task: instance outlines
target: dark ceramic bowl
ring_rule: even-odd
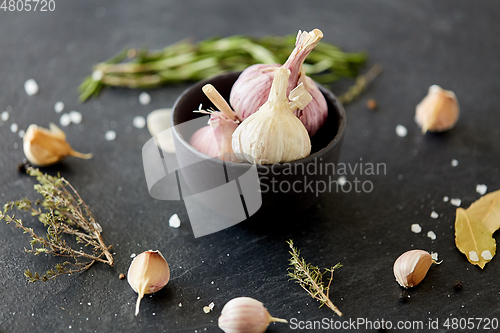
[[[283,209],[289,212],[300,212],[317,203],[321,194],[327,192],[334,192],[336,188],[336,182],[335,171],[340,155],[346,127],[346,116],[343,107],[336,97],[328,90],[322,86],[318,85],[328,104],[328,116],[327,121],[311,140],[312,150],[308,157],[288,163],[257,166],[262,202],[257,215],[261,217],[263,213],[275,212]],[[231,88],[241,72],[231,72],[201,81],[184,91],[178,98],[173,107],[172,121],[174,126],[173,132],[177,158],[184,181],[193,193],[200,193],[221,185],[221,181],[226,183],[246,173],[251,166],[243,163],[224,162],[199,152],[188,143],[191,136],[194,132],[192,127],[183,127],[182,124],[204,115],[192,111],[198,109],[201,102],[203,109],[215,108],[202,91],[203,85],[211,83],[228,102]],[[240,194],[244,194],[244,189],[239,188]],[[222,170],[226,170],[226,174],[221,174]]]

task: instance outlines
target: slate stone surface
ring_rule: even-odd
[[[465,1],[203,1],[98,1],[56,0],[55,12],[19,13],[0,10],[0,112],[11,106],[10,119],[0,126],[0,197],[2,202],[26,196],[33,198],[32,180],[16,171],[15,165],[23,159],[22,140],[9,130],[13,122],[25,131],[31,122],[44,126],[60,120],[53,107],[56,101],[64,101],[67,111],[77,110],[83,114],[83,124],[65,127],[69,142],[79,151],[95,153],[93,159],[86,161],[70,158],[60,165],[43,170],[53,173],[58,171],[75,185],[103,227],[105,240],[114,246],[116,264],[113,268],[100,264],[77,276],[63,276],[52,282],[28,284],[22,274],[26,268],[42,272],[58,262],[51,257],[34,257],[23,253],[29,237],[10,226],[0,226],[0,332],[218,332],[217,319],[224,304],[233,297],[248,296],[261,300],[275,317],[302,320],[340,320],[328,308],[322,308],[286,276],[288,253],[285,241],[291,237],[309,262],[324,267],[340,262],[344,265],[335,275],[330,298],[345,314],[341,321],[362,319],[399,321],[439,320],[439,331],[447,318],[498,318],[500,261],[496,257],[482,270],[470,264],[454,245],[455,208],[442,197],[460,198],[464,208],[480,197],[475,190],[477,184],[486,184],[489,191],[500,188],[499,156],[500,54],[499,2]],[[351,51],[366,50],[372,64],[379,61],[386,69],[361,99],[347,106],[348,123],[341,163],[385,163],[385,175],[347,174],[347,180],[373,183],[372,193],[334,193],[324,196],[318,206],[290,219],[271,218],[254,225],[243,224],[200,239],[194,239],[182,202],[159,202],[149,197],[142,168],[141,149],[149,137],[147,130],[132,127],[132,118],[162,107],[170,107],[188,84],[151,90],[152,103],[144,107],[137,102],[141,90],[111,89],[83,105],[77,103],[77,87],[95,63],[107,59],[126,46],[160,48],[188,37],[198,41],[212,36],[285,34],[316,27],[322,28],[326,40]],[[159,248],[170,263],[172,279],[165,289],[142,301],[140,316],[134,317],[135,292],[118,275],[127,271],[131,254]],[[456,92],[462,111],[458,125],[449,133],[422,135],[413,120],[414,108],[432,83]],[[437,252],[444,263],[432,267],[422,284],[408,291],[410,298],[406,304],[399,302],[400,289],[392,274],[392,263],[402,253],[413,248]],[[27,96],[22,85],[31,77],[37,81],[41,91],[36,96]],[[179,229],[169,228],[167,219],[176,212],[183,222]],[[283,324],[271,324],[268,332],[288,332],[293,329]],[[408,127],[408,136],[400,139],[394,131],[398,123]],[[379,110],[369,111],[365,105],[368,98],[376,98]],[[104,141],[104,133],[112,128],[116,133],[116,141]],[[410,232],[410,225],[418,222],[423,228],[421,235]],[[348,82],[331,85],[334,92],[343,92]],[[214,311],[206,315],[201,308],[214,301]],[[464,283],[460,294],[452,289],[456,279]],[[433,241],[425,236],[431,229],[438,237]],[[439,219],[430,218],[431,211],[439,212]],[[460,161],[457,167],[451,167],[452,158]],[[38,231],[44,230],[28,219]]]

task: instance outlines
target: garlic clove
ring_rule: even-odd
[[[50,123],[50,129],[46,129],[33,124],[29,126],[23,138],[23,148],[26,158],[34,165],[43,167],[44,166],[48,166],[59,162],[67,156],[72,156],[84,159],[90,159],[93,154],[84,154],[74,151],[66,141],[66,134],[54,124]]]
[[[458,120],[460,111],[457,99],[455,95],[452,91],[444,90],[439,85],[434,85],[429,88],[427,96],[416,106],[416,112],[415,121],[422,127],[422,132],[433,131],[439,132],[449,130],[455,125]]]
[[[291,105],[295,106],[299,100],[304,100],[294,93],[294,102],[290,103],[286,94],[290,70],[280,66],[276,71],[268,100],[257,112],[251,115],[238,126],[232,135],[232,147],[235,154],[240,160],[255,164],[270,164],[288,162],[309,156],[311,149],[311,144],[308,132],[303,124],[294,114]],[[302,94],[310,94],[303,89]]]
[[[410,288],[419,284],[423,280],[432,264],[437,262],[432,259],[432,256],[427,251],[419,250],[412,250],[404,253],[395,261],[393,269],[396,280],[403,288]]]
[[[130,265],[127,275],[127,281],[134,291],[138,293],[138,297],[136,305],[135,315],[137,316],[139,312],[140,302],[144,295],[153,293],[159,291],[168,283],[170,276],[169,266],[162,254],[158,251],[149,250],[142,253],[134,258],[134,259]]]
[[[278,322],[287,323],[287,320],[272,317],[260,301],[247,297],[239,297],[231,300],[224,306],[218,321],[219,328],[223,330],[226,333],[264,333],[270,322]]]
[[[156,141],[163,151],[171,154],[175,153],[175,146],[174,142],[173,133],[171,129],[171,121],[172,109],[167,108],[165,109],[161,109],[155,110],[148,114],[146,121],[147,126],[148,130],[152,136],[154,136]]]

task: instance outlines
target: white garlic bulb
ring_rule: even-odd
[[[278,322],[287,323],[287,321],[283,319],[273,318],[269,313],[262,303],[254,299],[247,297],[240,297],[230,300],[224,307],[218,321],[219,328],[220,328],[226,333],[264,333],[270,322]]]
[[[138,297],[136,305],[135,315],[137,316],[139,312],[140,302],[145,294],[151,294],[160,290],[168,283],[170,276],[169,266],[162,254],[158,251],[149,250],[142,253],[134,258],[129,268],[127,275],[127,281],[134,291],[138,293]]]
[[[416,106],[416,112],[415,121],[422,127],[422,132],[433,131],[439,132],[449,130],[455,125],[458,120],[460,111],[457,99],[455,95],[452,91],[445,90],[437,85],[433,85],[429,88],[427,96]]]
[[[211,84],[207,84],[202,89],[205,94],[220,111],[209,111],[199,110],[198,112],[206,113],[210,114],[209,125],[198,130],[190,137],[190,144],[199,151],[210,156],[226,161],[238,162],[239,160],[233,152],[231,143],[233,131],[238,127],[239,120],[231,108],[215,88]]]
[[[59,162],[67,156],[72,156],[84,159],[90,159],[93,154],[84,154],[77,152],[67,143],[65,133],[54,124],[50,122],[50,129],[46,129],[33,124],[29,126],[23,138],[23,150],[27,159],[31,164],[42,167],[51,165]]]
[[[247,118],[234,132],[232,138],[232,147],[234,152],[239,159],[254,164],[272,164],[292,161],[309,156],[311,149],[311,144],[309,136],[302,122],[294,115],[293,111],[298,108],[304,108],[312,98],[301,84],[289,94],[291,103],[286,94],[290,72],[288,69],[281,67],[276,70],[268,101],[260,107],[258,111]]]
[[[393,269],[396,280],[403,288],[409,288],[418,285],[423,280],[432,264],[437,262],[432,259],[432,256],[427,251],[419,250],[412,250],[404,253],[395,261]]]
[[[321,92],[313,80],[305,75],[305,71],[302,65],[307,56],[319,42],[323,35],[320,29],[315,29],[310,32],[303,32],[299,31],[296,41],[296,46],[283,66],[291,71],[287,89],[287,95],[302,82],[306,89],[312,96],[312,101],[302,110],[296,110],[295,113],[304,124],[311,137],[321,128],[325,122],[328,114],[328,108],[326,100]],[[230,95],[230,102],[239,118],[243,120],[256,112],[268,99],[274,76],[274,70],[282,65],[276,64],[257,64],[249,67],[243,71],[233,86]]]

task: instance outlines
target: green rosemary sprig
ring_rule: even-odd
[[[284,63],[294,48],[295,36],[280,37],[276,36],[269,36],[261,38],[253,38],[242,36],[230,36],[223,38],[213,38],[194,43],[187,40],[182,41],[157,51],[130,49],[125,49],[116,56],[107,61],[94,66],[94,75],[87,76],[79,87],[80,95],[79,100],[83,102],[93,96],[97,96],[102,88],[106,86],[138,88],[150,88],[162,85],[190,81],[196,81],[228,71],[241,71],[251,65],[259,63]],[[304,64],[307,74],[317,81],[324,84],[332,82],[343,77],[355,77],[367,58],[366,53],[346,53],[336,46],[322,41],[309,55]]]
[[[33,203],[26,198],[17,201],[5,203],[3,211],[0,215],[0,220],[5,220],[7,224],[14,223],[16,227],[31,235],[30,249],[24,248],[26,252],[36,255],[44,253],[62,257],[71,258],[72,262],[67,261],[56,266],[42,275],[26,270],[25,275],[30,282],[50,280],[64,274],[71,274],[80,272],[89,268],[96,262],[102,262],[113,266],[114,261],[110,251],[111,246],[106,246],[101,236],[102,228],[94,219],[88,207],[83,201],[77,192],[67,180],[61,177],[54,177],[43,173],[37,169],[30,167],[26,172],[31,176],[35,176],[39,184],[34,184],[34,189],[44,197],[43,201],[38,200]],[[33,229],[26,226],[23,221],[7,214],[9,210],[15,209],[30,212],[32,216],[37,216],[39,220],[46,228],[46,233],[45,237],[37,235]],[[73,248],[62,238],[63,234],[73,235],[77,243],[84,244],[84,247],[91,247],[93,251],[78,250]]]
[[[321,272],[320,268],[311,264],[307,263],[304,259],[300,257],[300,251],[293,246],[293,240],[288,240],[287,242],[291,249],[290,253],[291,257],[289,261],[291,267],[288,268],[288,276],[302,287],[311,297],[320,301],[320,308],[325,305],[335,312],[338,316],[342,316],[342,312],[333,304],[329,298],[330,285],[333,279],[333,272],[342,266],[339,262],[334,266]],[[325,288],[323,280],[323,275],[330,271],[330,276],[328,284]]]

